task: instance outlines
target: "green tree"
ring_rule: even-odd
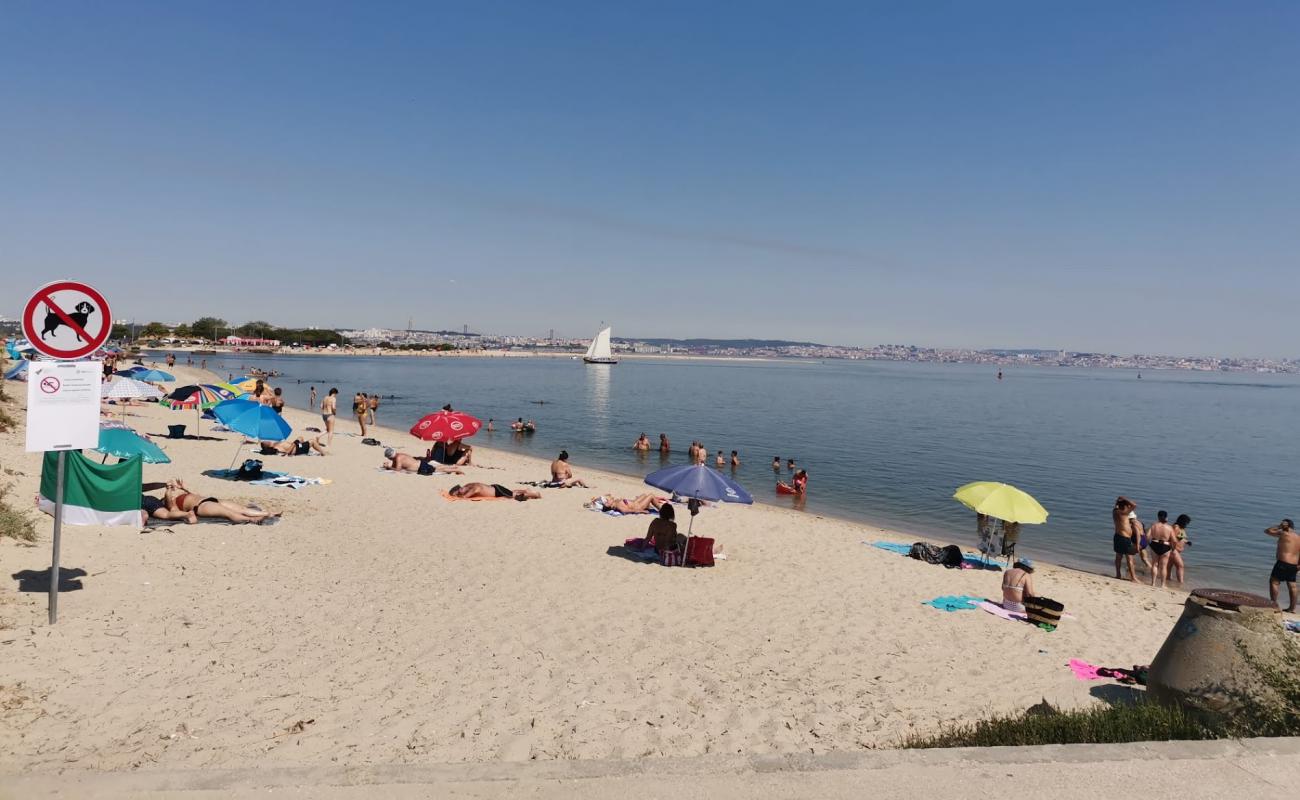
[[[235,328],[235,335],[248,338],[274,338],[270,335],[277,329],[271,323],[264,321],[249,321]]]
[[[190,325],[182,323],[173,330],[173,334],[178,338],[187,339],[193,337],[194,334]]]
[[[158,338],[170,335],[170,328],[163,323],[155,321],[151,321],[140,331],[139,336],[146,338]]]
[[[191,329],[194,336],[210,340],[214,340],[227,334],[229,328],[228,323],[223,319],[210,317],[202,317],[191,324]]]
[[[110,338],[116,341],[124,341],[130,338],[131,334],[130,326],[123,324],[114,324],[111,329]]]

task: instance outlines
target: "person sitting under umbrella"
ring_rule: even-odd
[[[322,455],[326,455],[325,446],[321,444],[319,436],[313,439],[297,437],[291,440],[287,439],[278,442],[265,440],[259,441],[261,455],[278,455],[285,456],[308,455],[313,449]]]
[[[591,507],[598,504],[608,511],[615,511],[625,514],[635,514],[646,513],[652,509],[659,513],[663,506],[669,503],[669,498],[649,493],[645,493],[633,499],[619,498],[611,494],[607,494],[595,497],[585,505]]]
[[[393,448],[389,447],[384,450],[384,462],[381,468],[401,472],[411,472],[421,475],[431,475],[437,473],[462,475],[463,471],[458,468],[438,465],[427,459],[418,459],[412,456],[398,452]]]
[[[195,524],[199,518],[225,519],[233,523],[246,524],[259,524],[268,519],[279,517],[280,513],[272,513],[249,506],[243,506],[213,497],[204,498],[186,489],[182,480],[178,478],[164,483],[149,483],[142,486],[143,493],[165,488],[164,497],[160,499],[146,494],[142,494],[142,508],[149,517],[166,520],[183,521],[188,524]]]
[[[500,484],[487,484],[476,482],[472,482],[452,487],[448,493],[455,497],[468,499],[477,498],[511,498],[521,502],[531,499],[538,499],[542,497],[541,493],[531,489],[520,489],[512,490]]]
[[[454,439],[444,443],[437,443],[426,454],[427,459],[451,466],[473,466],[472,459],[473,448],[467,445],[460,439]]]
[[[675,512],[672,504],[665,504],[660,507],[659,516],[650,522],[646,536],[647,541],[653,545],[657,553],[662,555],[666,552],[681,552],[685,546],[685,537],[678,532],[675,520]]]

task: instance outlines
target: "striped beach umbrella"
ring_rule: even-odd
[[[178,388],[162,400],[161,404],[174,410],[196,408],[207,410],[224,401],[235,399],[239,396],[239,392],[231,387],[213,384],[186,385]]]
[[[101,392],[104,398],[117,399],[157,399],[163,397],[163,392],[155,387],[133,378],[119,376],[103,384]]]

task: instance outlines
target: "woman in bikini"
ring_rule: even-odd
[[[1002,583],[1003,599],[1001,605],[1005,610],[1015,613],[1026,613],[1024,602],[1025,598],[1035,596],[1035,592],[1032,579],[1034,568],[1031,559],[1020,559],[1015,564],[1013,568],[1004,573]]]
[[[332,440],[336,415],[338,388],[331,388],[321,403],[321,414],[327,437],[327,446],[332,445]]]
[[[1183,560],[1182,553],[1191,543],[1186,534],[1186,528],[1190,525],[1191,519],[1187,514],[1180,514],[1173,525],[1175,546],[1171,553],[1168,568],[1170,579],[1185,585],[1186,581],[1185,570],[1185,564]],[[1176,574],[1176,578],[1172,577]]]
[[[366,421],[369,410],[368,401],[365,395],[361,393],[357,393],[354,397],[354,404],[353,409],[360,428],[360,436],[365,437],[367,432]]]
[[[179,519],[183,515],[186,522],[193,525],[200,518],[224,519],[236,523],[260,523],[264,520],[280,515],[247,506],[242,506],[213,497],[202,497],[186,489],[181,479],[175,479],[167,483],[164,498],[164,506],[169,513],[168,519]]]
[[[633,499],[619,498],[609,494],[599,496],[594,498],[585,505],[590,507],[598,503],[608,510],[615,511],[626,514],[634,514],[645,513],[651,509],[657,510],[663,505],[669,502],[669,498],[646,493]]]
[[[1167,521],[1167,512],[1161,509],[1157,515],[1157,521],[1151,525],[1148,531],[1148,543],[1153,555],[1151,570],[1151,585],[1155,588],[1158,579],[1162,588],[1167,584],[1167,576],[1172,553],[1176,545],[1174,528]]]

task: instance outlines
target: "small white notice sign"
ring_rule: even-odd
[[[37,452],[93,448],[98,446],[101,393],[102,361],[54,361],[48,362],[33,362],[28,369],[26,448],[27,452]]]

